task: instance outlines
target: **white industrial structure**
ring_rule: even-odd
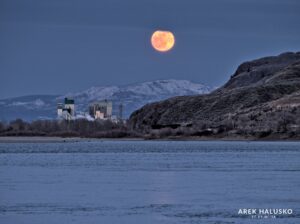
[[[116,116],[111,113],[113,112],[112,101],[107,100],[97,101],[94,102],[89,105],[88,109],[88,113],[79,112],[79,113],[75,115],[75,106],[74,99],[65,98],[63,103],[58,103],[57,106],[57,117],[58,119],[69,120],[79,119],[96,120],[110,120],[113,122],[119,122],[124,120],[122,119],[123,113],[123,104],[120,104],[118,110],[119,108],[119,112]]]
[[[101,119],[105,120],[113,118],[112,117],[112,102],[107,100],[102,100],[104,101],[100,101],[92,103],[89,107],[89,112],[90,116],[94,118],[95,119]]]
[[[75,118],[75,107],[74,100],[72,99],[65,98],[64,100],[64,104],[60,103],[58,103],[57,108],[57,113],[58,119],[71,120]]]

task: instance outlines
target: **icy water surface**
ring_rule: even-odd
[[[291,224],[300,223],[300,143],[294,142],[195,142],[173,141],[89,141],[85,142],[61,143],[0,143],[0,224],[43,224],[62,223],[99,224],[106,223],[135,224],[160,223],[165,224],[198,223],[213,224],[230,223],[278,223]],[[286,208],[293,209],[293,214],[278,217],[269,216],[262,219],[253,218],[249,215],[238,215],[239,208],[255,208],[259,209]]]

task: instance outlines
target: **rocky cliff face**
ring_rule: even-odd
[[[181,132],[188,132],[194,135],[212,134],[221,135],[251,135],[266,136],[271,134],[300,135],[300,52],[295,53],[286,53],[273,57],[267,57],[241,64],[225,85],[209,94],[204,95],[175,97],[159,102],[149,104],[134,112],[130,118],[130,124],[132,128],[149,132],[153,130],[169,128]]]

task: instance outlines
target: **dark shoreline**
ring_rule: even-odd
[[[299,142],[300,138],[256,138],[234,137],[222,137],[224,138],[216,137],[180,137],[158,138],[103,138],[71,137],[56,137],[34,136],[2,136],[0,139],[0,143],[69,143],[78,142],[101,141],[232,141],[251,142],[262,141],[269,142],[292,141]]]

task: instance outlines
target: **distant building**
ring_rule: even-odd
[[[64,103],[64,111],[68,111],[71,116],[74,117],[75,115],[75,107],[74,100],[72,99],[65,98]]]
[[[102,119],[106,120],[107,119],[111,119],[112,117],[112,102],[107,100],[103,100],[105,101],[100,101],[92,103],[89,107],[89,112],[90,116],[94,118],[95,119]]]
[[[63,103],[58,103],[57,106],[57,116],[58,118],[62,117],[63,113],[63,109],[64,109]]]
[[[58,103],[57,106],[57,115],[59,119],[70,120],[74,119],[75,115],[75,104],[73,99],[64,98],[64,104],[62,103]]]

